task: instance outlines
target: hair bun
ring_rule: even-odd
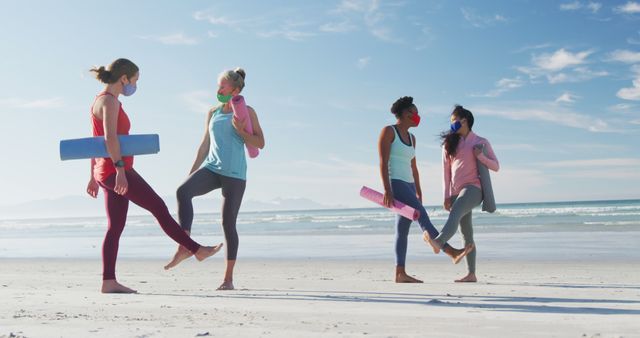
[[[240,75],[243,79],[243,81],[246,77],[246,73],[244,69],[237,67],[239,68],[234,69],[235,72]]]

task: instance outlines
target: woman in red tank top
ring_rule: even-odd
[[[101,292],[106,293],[135,293],[136,291],[116,282],[115,268],[120,236],[125,226],[129,201],[130,201],[151,212],[167,235],[193,253],[198,260],[203,260],[219,251],[222,245],[211,247],[202,246],[191,239],[171,216],[166,205],[158,195],[134,169],[132,156],[121,156],[119,141],[117,135],[128,134],[130,129],[130,121],[118,99],[119,95],[130,96],[136,91],[136,86],[139,76],[139,69],[134,63],[126,59],[117,59],[108,68],[102,67],[92,69],[98,79],[106,85],[104,89],[96,98],[90,109],[94,136],[104,136],[109,157],[91,159],[91,175],[86,192],[95,199],[101,186],[104,192],[108,223],[108,227],[103,244],[103,282]]]

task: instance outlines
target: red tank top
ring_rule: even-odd
[[[93,168],[93,178],[102,182],[107,179],[111,175],[117,172],[111,158],[95,158],[95,164]],[[113,95],[107,92],[104,92],[97,95],[90,109],[90,112],[92,124],[93,136],[105,136],[103,121],[97,118],[93,113],[93,106],[98,98],[105,95]],[[130,128],[130,121],[127,115],[123,109],[121,102],[120,104],[117,122],[117,135],[128,135]],[[123,156],[122,159],[125,163],[125,170],[129,170],[133,168],[133,156]]]

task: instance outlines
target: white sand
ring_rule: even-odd
[[[316,337],[339,336],[362,337],[554,337],[640,337],[640,270],[638,262],[608,263],[479,261],[479,284],[456,284],[451,281],[464,273],[464,264],[453,266],[443,258],[436,261],[409,261],[408,272],[425,280],[425,284],[394,284],[392,261],[327,261],[308,260],[238,261],[234,291],[220,292],[215,290],[222,278],[223,261],[218,257],[204,263],[189,261],[170,273],[162,270],[162,261],[152,260],[143,261],[121,260],[118,266],[119,281],[141,292],[135,295],[105,295],[98,292],[101,280],[101,262],[92,260],[5,259],[0,261],[0,337],[79,337],[92,336],[115,337],[185,337],[208,336],[245,337]]]

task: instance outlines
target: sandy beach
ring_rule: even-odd
[[[330,336],[369,337],[640,337],[640,273],[637,262],[514,261],[486,260],[479,263],[479,284],[456,284],[451,281],[465,272],[464,265],[453,266],[444,259],[414,261],[407,267],[410,273],[424,280],[425,284],[396,284],[392,282],[393,263],[379,260],[240,260],[236,270],[235,291],[221,292],[214,290],[221,280],[223,265],[221,256],[202,263],[190,261],[170,272],[162,271],[162,261],[121,259],[118,266],[119,279],[123,283],[138,290],[140,294],[128,295],[99,294],[101,261],[68,259],[0,259],[0,297],[3,303],[0,313],[0,337],[197,337],[202,336],[225,337],[325,337]]]

